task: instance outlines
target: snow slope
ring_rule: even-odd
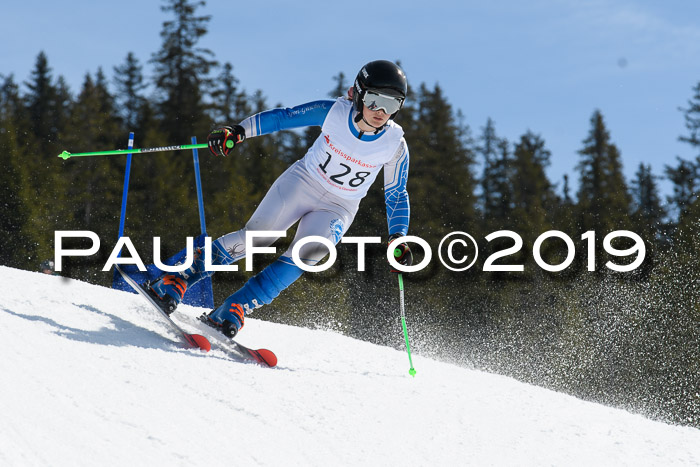
[[[409,377],[406,353],[330,333],[280,325],[248,318],[239,341],[251,347],[269,347],[279,355],[278,369],[231,361],[220,349],[206,354],[180,347],[175,336],[136,295],[52,276],[0,267],[0,343],[0,466],[136,465],[161,466],[336,465],[418,466],[447,465],[700,465],[700,430],[661,423],[498,376],[415,357],[416,378]],[[193,332],[193,320],[202,310],[183,305],[174,316]]]

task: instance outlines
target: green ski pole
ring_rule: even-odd
[[[72,157],[98,156],[113,155],[119,155],[160,152],[182,150],[207,148],[209,144],[204,143],[200,144],[181,145],[158,147],[134,149],[120,149],[116,150],[92,152],[78,153],[70,153],[64,150],[61,154],[57,155],[65,160]],[[234,144],[233,140],[227,142],[227,147],[231,148]]]
[[[416,373],[416,371],[413,366],[410,348],[407,327],[406,322],[404,300],[404,290],[402,274],[399,272],[398,277],[400,293],[400,300],[401,322],[406,345],[409,361],[410,365],[409,374],[414,377]]]

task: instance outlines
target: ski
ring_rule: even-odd
[[[213,329],[206,314],[202,314],[197,320],[204,325],[200,328],[206,327],[207,331],[211,330],[215,331],[210,334],[214,339],[220,342],[222,346],[228,349],[237,356],[245,360],[256,362],[264,366],[272,368],[277,365],[277,357],[273,352],[267,349],[252,349],[245,346],[232,339],[225,336],[218,331]]]
[[[211,345],[208,339],[201,335],[187,333],[166,313],[156,304],[154,300],[142,287],[120,268],[118,264],[114,266],[127,283],[140,295],[146,298],[150,304],[171,327],[175,331],[179,334],[188,345],[193,348],[198,348],[206,352],[211,351]]]
[[[207,352],[211,350],[211,343],[209,339],[213,339],[219,342],[219,348],[226,351],[233,358],[240,361],[248,361],[255,362],[263,366],[271,368],[277,366],[277,357],[273,352],[267,349],[251,349],[225,336],[211,327],[205,314],[196,319],[194,323],[190,323],[199,328],[209,336],[208,338],[198,334],[191,334],[186,332],[166,313],[155,303],[155,301],[142,286],[135,281],[118,266],[120,265],[115,265],[116,269],[130,286],[139,294],[146,298],[150,304],[164,319],[185,341],[189,345],[194,348],[197,347]]]

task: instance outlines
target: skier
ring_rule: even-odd
[[[346,97],[335,100],[319,100],[291,108],[268,110],[249,117],[238,124],[215,129],[208,136],[208,147],[213,155],[226,157],[245,139],[282,130],[310,126],[320,126],[322,131],[304,157],[293,164],[275,181],[243,229],[225,235],[212,242],[212,265],[229,265],[245,257],[246,231],[286,230],[298,221],[297,233],[288,250],[274,262],[249,280],[218,307],[207,315],[205,321],[229,337],[234,337],[244,324],[244,317],[255,309],[269,303],[302,275],[303,270],[292,262],[292,249],[299,240],[310,235],[320,236],[337,244],[351,225],[362,199],[382,168],[384,172],[384,188],[390,241],[407,234],[410,212],[408,194],[406,190],[409,161],[408,149],[401,127],[393,121],[406,100],[407,82],[403,70],[391,61],[377,60],[362,67]],[[205,270],[204,251],[198,248],[192,267],[183,272],[165,274],[145,288],[169,315],[181,301],[188,287],[213,273]],[[325,246],[316,242],[303,245],[298,254],[304,264],[315,265],[329,253]],[[413,260],[411,251],[405,242],[396,246],[395,259],[402,265],[411,265]],[[256,238],[254,246],[270,246],[277,238]]]

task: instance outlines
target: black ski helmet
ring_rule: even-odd
[[[407,80],[404,71],[397,65],[391,61],[383,60],[377,60],[368,63],[362,67],[357,76],[354,83],[353,102],[355,108],[361,115],[363,107],[363,98],[366,91],[373,90],[389,96],[399,97],[402,99],[401,106],[405,100],[407,93]],[[390,116],[390,120],[394,118],[398,111]]]
[[[55,265],[53,260],[48,259],[41,262],[39,269],[42,272],[49,271],[52,275],[55,271]]]

